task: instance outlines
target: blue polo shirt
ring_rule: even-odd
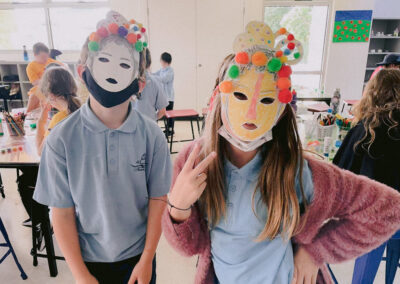
[[[292,245],[290,241],[285,240],[279,235],[274,239],[257,242],[256,239],[263,229],[267,220],[267,208],[261,200],[261,196],[258,190],[255,195],[255,209],[257,216],[253,213],[252,200],[254,191],[263,161],[262,156],[259,152],[249,163],[239,169],[227,160],[225,162],[225,173],[227,189],[227,209],[226,216],[211,231],[211,247],[212,259],[217,278],[216,283],[226,284],[237,283],[260,284],[290,284],[293,278],[294,266]],[[306,160],[304,162],[302,181],[306,198],[310,202],[313,196],[314,190],[311,173]],[[296,191],[300,204],[302,201],[299,179],[296,178]]]
[[[134,106],[135,110],[136,110],[150,118],[155,121],[157,121],[157,111],[167,107],[168,103],[167,98],[163,90],[163,87],[160,81],[148,72],[146,70],[146,83],[145,87],[142,92],[140,98],[135,99]]]
[[[50,207],[65,208],[75,207],[77,227],[83,259],[89,262],[114,262],[126,259],[142,253],[145,243],[149,198],[163,196],[168,193],[171,181],[171,168],[170,157],[165,137],[157,124],[130,108],[126,121],[117,129],[108,129],[94,114],[87,103],[61,123],[54,128],[47,139],[42,155],[37,183],[34,195],[35,200]]]

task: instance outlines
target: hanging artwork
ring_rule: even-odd
[[[371,28],[372,10],[349,10],[345,11],[336,11],[335,22],[333,37],[333,42],[368,42]]]

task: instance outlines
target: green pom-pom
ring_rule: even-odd
[[[300,58],[300,53],[298,52],[296,53],[294,53],[294,58],[296,59]]]
[[[229,69],[228,74],[230,78],[234,79],[238,77],[240,73],[239,67],[236,65],[232,65]]]
[[[143,43],[141,41],[137,41],[135,45],[135,47],[136,51],[140,52],[143,51]]]
[[[281,68],[282,67],[282,63],[280,59],[276,58],[271,58],[273,59],[269,60],[268,64],[267,67],[268,65],[268,70],[271,72],[278,72]]]
[[[148,46],[147,42],[144,42],[143,45],[143,47],[147,47]]]
[[[95,41],[90,41],[88,44],[88,49],[91,51],[98,51],[99,49],[99,44]]]

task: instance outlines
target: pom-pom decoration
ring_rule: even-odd
[[[137,39],[141,39],[142,36],[139,34],[137,34]]]
[[[128,31],[124,26],[120,26],[118,29],[118,33],[121,37],[125,37],[128,33]]]
[[[292,41],[295,39],[293,34],[289,34],[287,37],[287,40]]]
[[[97,43],[100,39],[100,36],[96,33],[94,32],[93,31],[89,37],[90,42],[91,41],[96,41]]]
[[[134,26],[133,29],[135,31],[139,31],[139,27],[138,26]]]
[[[238,66],[237,65],[233,65],[229,68],[228,72],[228,76],[232,79],[236,79],[240,74],[240,70]]]
[[[277,74],[279,78],[287,78],[291,76],[292,72],[292,70],[290,66],[284,65],[281,69]]]
[[[293,50],[295,47],[295,43],[291,42],[289,43],[288,43],[287,47],[289,48],[287,49]]]
[[[277,57],[282,57],[283,55],[283,51],[280,50],[276,52],[275,55]]]
[[[100,27],[97,31],[96,33],[99,37],[104,38],[108,36],[109,34],[108,29],[107,31],[106,27]]]
[[[277,85],[278,89],[289,89],[291,86],[291,82],[289,78],[279,78],[277,82]]]
[[[236,63],[246,65],[249,63],[249,56],[247,52],[240,52],[236,54],[235,59]]]
[[[88,48],[90,52],[91,51],[95,52],[99,50],[99,46],[98,42],[94,41],[90,41],[88,44]]]
[[[278,30],[278,34],[283,35],[287,33],[287,30],[285,28],[281,28]]]
[[[114,34],[118,34],[118,31],[119,27],[116,23],[112,23],[108,25],[108,29],[110,32],[110,33]]]
[[[283,64],[288,62],[288,57],[287,56],[283,56],[279,58],[281,59],[280,60]]]
[[[143,26],[141,29],[141,33],[145,33],[146,31],[146,30]]]
[[[231,81],[224,81],[219,84],[219,88],[220,92],[225,93],[231,93],[233,89],[233,85]]]
[[[129,43],[134,44],[137,42],[137,35],[133,33],[129,33],[126,37],[126,39],[127,39]]]
[[[135,44],[135,47],[136,51],[141,52],[143,49],[143,43],[141,41],[137,41]]]
[[[256,66],[264,66],[267,62],[267,58],[266,54],[260,51],[256,51],[252,56],[252,64]]]
[[[129,22],[131,23],[129,24],[135,24],[137,22],[133,19],[132,18]]]
[[[295,54],[293,55],[295,59],[301,58],[299,57],[301,56],[299,52],[295,52],[297,53],[293,53]]]
[[[147,42],[143,42],[143,47],[147,47],[148,46]]]
[[[281,89],[278,95],[278,100],[282,103],[287,104],[291,102],[292,100],[292,94],[289,89],[283,89],[282,91]]]
[[[291,53],[292,52],[288,49],[285,49],[284,51],[284,55],[290,55]]]
[[[277,72],[281,69],[282,65],[282,61],[281,63],[280,59],[276,58],[273,58],[269,60],[268,64],[267,68],[268,66],[268,71],[272,73]]]

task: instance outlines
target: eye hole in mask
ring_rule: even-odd
[[[125,63],[121,63],[120,66],[125,69],[130,69],[131,66]]]
[[[260,102],[267,105],[270,104],[272,104],[275,100],[275,99],[268,97],[266,97],[262,99],[261,98]]]
[[[233,93],[236,99],[241,100],[248,100],[247,96],[244,94],[239,92],[235,92]]]
[[[99,57],[98,60],[101,62],[106,63],[110,62],[108,61],[110,60],[104,57]]]

